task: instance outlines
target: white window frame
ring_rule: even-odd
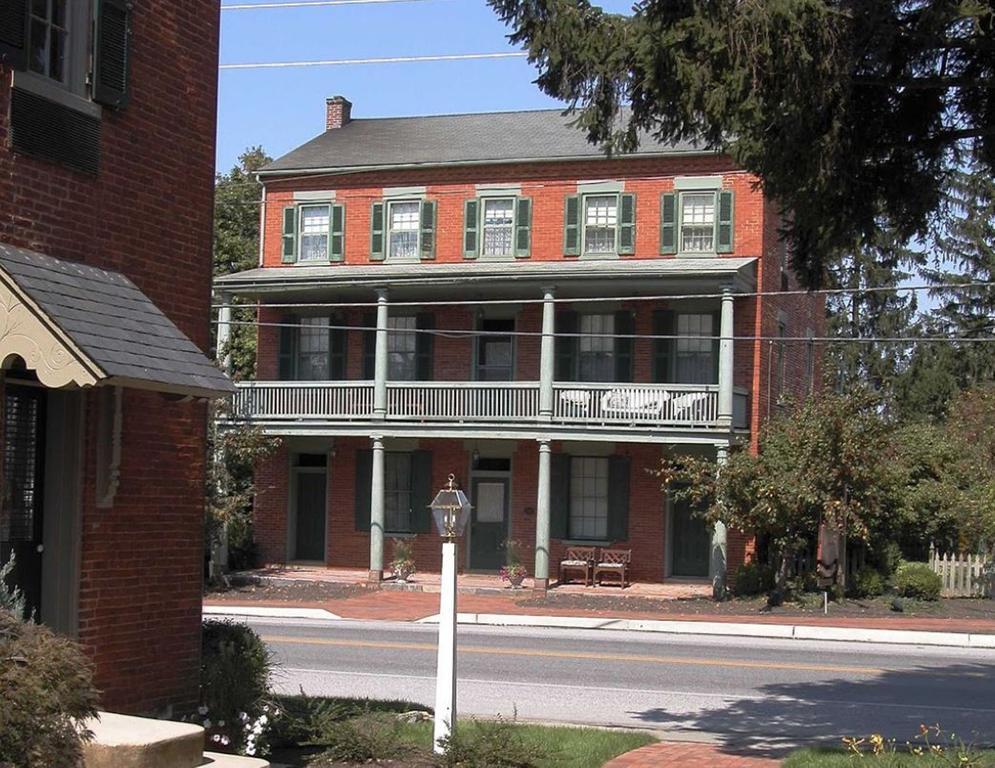
[[[593,383],[613,382],[615,378],[615,369],[617,355],[615,329],[615,313],[590,312],[580,314],[577,319],[578,340],[577,347],[577,375],[578,381]],[[612,370],[610,376],[605,379],[590,379],[584,378],[584,354],[598,358],[607,357],[610,361]],[[584,330],[585,322],[591,323],[596,319],[602,326],[607,325],[611,330]],[[613,334],[610,336],[600,335],[607,333]],[[588,345],[587,351],[583,348]]]
[[[417,315],[390,315],[388,321],[387,345],[388,349],[388,380],[395,381],[416,381],[418,372]],[[399,375],[396,360],[398,355],[410,355],[410,377]],[[402,339],[405,347],[410,345],[412,349],[399,349]],[[402,320],[405,327],[398,328]]]
[[[331,233],[332,205],[328,203],[302,203],[297,205],[297,238],[296,247],[297,251],[296,258],[297,263],[310,264],[331,262]],[[327,222],[323,233],[319,236],[317,233],[305,234],[304,229],[304,210],[309,209],[318,209],[323,207],[327,213]],[[323,236],[325,237],[325,258],[311,259],[303,258],[304,251],[303,242],[305,237]]]
[[[298,333],[295,365],[296,379],[302,381],[327,381],[331,375],[331,359],[329,339],[330,331],[328,327],[331,323],[331,318],[322,316],[307,316],[299,318]],[[316,357],[324,356],[325,377],[321,378],[304,377],[305,368],[303,364],[305,357]],[[324,344],[319,346],[317,350],[304,350],[305,338],[317,336],[322,335],[320,341]],[[310,374],[310,365],[306,370]]]
[[[422,200],[418,198],[400,198],[385,201],[384,242],[386,259],[407,262],[414,262],[420,258],[421,250]],[[416,218],[414,231],[415,235],[415,246],[413,255],[396,255],[393,251],[393,225],[392,212],[396,205],[416,205]],[[404,229],[397,232],[407,232],[412,230]]]
[[[570,490],[568,524],[568,539],[579,541],[604,541],[608,539],[609,531],[609,498],[610,462],[608,457],[582,456],[570,456]],[[585,522],[584,530],[580,530],[580,521]],[[593,525],[587,526],[586,521],[593,521]],[[584,471],[594,469],[594,473],[590,474]]]
[[[581,254],[585,256],[594,256],[615,255],[619,254],[619,224],[621,209],[621,195],[616,192],[591,192],[580,195]],[[611,250],[591,250],[588,246],[588,201],[594,198],[614,198],[614,209],[613,244]],[[599,226],[599,228],[608,228],[608,226]]]
[[[674,321],[676,338],[674,348],[674,377],[677,382],[687,384],[698,384],[713,385],[718,383],[714,380],[715,360],[714,341],[715,331],[713,314],[709,312],[680,312],[675,315]],[[681,370],[682,358],[701,358],[707,356],[709,366],[705,377],[707,381],[687,381],[688,378],[700,378],[696,376],[683,377]],[[702,322],[706,317],[711,328],[711,333],[707,339],[701,337],[707,335],[702,332],[700,327]],[[689,327],[692,322],[699,326],[697,332]],[[685,327],[682,331],[682,322],[685,322]]]
[[[517,216],[518,198],[514,196],[502,195],[480,196],[479,217],[478,225],[479,229],[480,247],[479,251],[481,258],[498,259],[509,259],[514,258],[515,254],[517,227]],[[488,204],[496,202],[505,202],[510,203],[511,207],[510,225],[487,225],[486,213]],[[509,235],[508,243],[509,247],[507,253],[487,253],[487,230],[489,229],[508,229]]]
[[[718,224],[719,190],[686,190],[680,192],[678,198],[678,251],[683,254],[702,254],[713,255],[718,253]],[[703,197],[710,196],[712,200],[711,241],[710,248],[696,248],[690,249],[685,247],[685,229],[695,227],[701,229],[708,225],[702,224],[685,224],[685,204],[689,197]]]
[[[413,455],[409,452],[397,452],[389,451],[385,452],[384,481],[384,528],[386,534],[409,534],[413,532],[412,487],[413,483]],[[391,486],[392,481],[396,479],[397,475],[395,462],[402,459],[406,460],[408,464],[408,488],[402,489]],[[407,500],[407,527],[396,525],[400,522],[405,496]]]

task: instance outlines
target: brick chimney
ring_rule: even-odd
[[[343,127],[351,121],[351,114],[352,104],[349,100],[342,96],[334,96],[326,99],[326,131]]]

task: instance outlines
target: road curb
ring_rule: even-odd
[[[286,608],[238,605],[204,605],[201,610],[205,616],[232,616],[264,618],[292,618],[334,620],[341,620],[342,617],[323,609],[309,608],[298,608],[290,607]]]

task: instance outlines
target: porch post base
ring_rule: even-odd
[[[369,569],[368,574],[367,583],[373,585],[379,586],[383,579],[383,571],[379,570]]]
[[[549,586],[549,578],[535,578],[533,585],[533,593],[536,595],[543,596],[547,593]]]

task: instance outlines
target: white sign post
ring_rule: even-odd
[[[433,733],[434,751],[441,754],[445,751],[445,744],[455,728],[456,710],[456,637],[457,615],[456,597],[457,579],[456,557],[457,547],[456,540],[464,531],[469,515],[471,506],[464,492],[456,488],[454,475],[449,475],[448,487],[439,492],[430,506],[438,530],[443,539],[437,668],[434,729]]]

